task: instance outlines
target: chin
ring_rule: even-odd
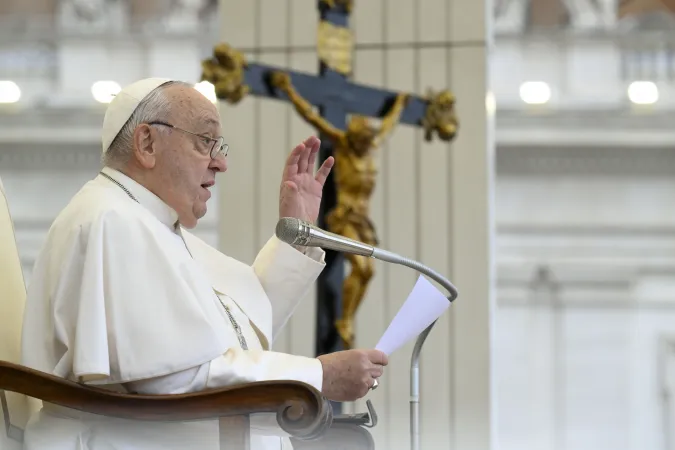
[[[198,217],[194,215],[193,211],[188,211],[179,214],[179,221],[182,227],[186,229],[191,229],[195,228],[198,222]]]
[[[197,221],[206,215],[207,211],[207,208],[205,204],[201,204],[203,205],[198,205],[193,211],[193,219],[196,225]]]
[[[180,219],[180,223],[182,227],[187,229],[191,229],[195,228],[198,222],[198,218],[192,217],[190,218],[184,219]]]

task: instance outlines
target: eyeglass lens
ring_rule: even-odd
[[[224,143],[224,138],[222,137],[218,137],[215,142],[214,140],[213,146],[211,150],[211,156],[214,160],[218,155],[218,154],[222,154],[223,156],[227,156],[229,148],[229,146],[228,145]]]

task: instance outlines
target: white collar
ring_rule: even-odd
[[[142,185],[126,175],[119,171],[108,167],[104,167],[101,172],[111,177],[122,185],[135,197],[142,207],[146,209],[155,216],[158,220],[172,229],[176,229],[178,224],[178,213],[155,194]],[[101,175],[98,177],[117,188],[112,182]],[[120,189],[120,192],[125,192]]]

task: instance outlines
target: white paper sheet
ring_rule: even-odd
[[[405,302],[399,310],[376,346],[377,349],[389,355],[417,336],[432,323],[440,317],[450,305],[448,298],[421,274]]]

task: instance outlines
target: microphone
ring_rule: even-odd
[[[407,266],[424,274],[435,280],[450,292],[449,301],[453,301],[458,295],[457,291],[450,281],[432,269],[416,261],[403,257],[391,252],[326,231],[318,227],[296,218],[284,217],[279,220],[276,226],[275,234],[282,241],[288,244],[310,247],[319,247],[340,252],[355,254],[370,257],[392,263]]]
[[[296,218],[284,217],[278,221],[275,233],[280,240],[288,244],[311,247],[319,247],[336,251],[372,257],[384,261],[409,267],[427,276],[437,282],[449,292],[448,300],[452,302],[457,298],[458,292],[450,281],[437,272],[419,262],[376,247],[329,232]],[[419,357],[424,341],[435,324],[433,321],[418,337],[413,352],[411,363],[411,398],[410,402],[411,412],[410,418],[411,442],[411,450],[419,450],[419,385],[420,381],[419,370]]]
[[[292,245],[297,245],[311,247],[319,247],[336,251],[366,256],[373,257],[374,247],[347,238],[336,234],[325,231],[320,228],[295,218],[285,217],[278,221],[275,232],[276,236],[282,241]]]

